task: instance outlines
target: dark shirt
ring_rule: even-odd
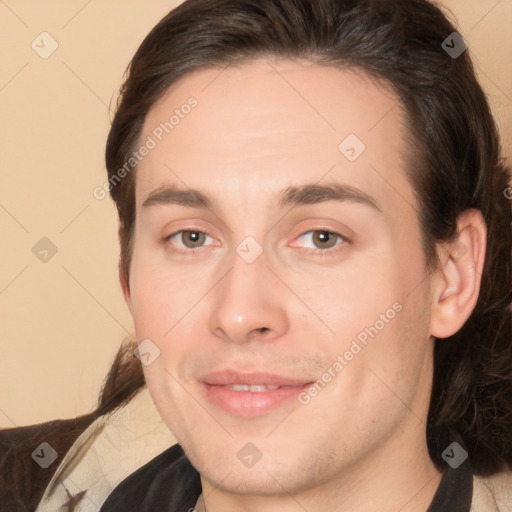
[[[180,445],[176,444],[159,455],[131,474],[115,487],[101,508],[99,512],[186,512],[194,508],[202,490],[199,473],[192,465],[184,453]],[[448,468],[444,474],[432,502],[426,512],[470,512],[473,490],[473,476],[469,460],[466,461],[456,469]]]

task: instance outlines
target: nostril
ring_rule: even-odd
[[[261,327],[263,328],[257,328],[253,329],[253,334],[266,332],[266,331],[270,329],[266,327]]]

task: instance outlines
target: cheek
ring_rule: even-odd
[[[373,323],[374,328],[383,327],[374,338],[369,338],[365,364],[366,370],[374,373],[376,384],[389,388],[390,398],[393,392],[405,400],[408,396],[410,401],[420,380],[424,374],[424,366],[428,358],[429,338],[429,320],[427,302],[427,289],[423,286],[419,286],[411,295],[402,294],[400,301],[400,310],[385,324],[385,319],[391,315],[384,314],[382,323],[378,322]]]
[[[369,260],[361,261],[352,266],[342,273],[331,275],[329,280],[323,282],[312,290],[311,300],[314,300],[324,308],[325,313],[323,317],[336,333],[346,338],[356,338],[360,333],[363,340],[368,329],[381,331],[388,330],[389,324],[394,322],[402,297],[399,283],[391,265],[384,265],[382,259],[380,262]]]
[[[173,304],[178,303],[177,296],[178,290],[183,289],[176,283],[172,283],[168,275],[163,273],[149,256],[148,252],[140,251],[135,243],[131,267],[130,282],[131,307],[137,338],[146,337],[160,337],[172,327],[172,319],[170,315],[173,309]]]
[[[145,339],[149,339],[159,348],[161,357],[156,361],[174,373],[183,360],[187,360],[197,350],[202,340],[206,339],[205,331],[208,320],[205,307],[206,294],[213,284],[209,284],[206,274],[201,276],[198,272],[182,272],[164,267],[154,265],[140,258],[133,263],[132,314],[136,339],[140,342]],[[144,368],[145,373],[150,380],[159,379],[155,374],[160,365],[156,363]]]
[[[405,264],[399,253],[390,251],[386,257],[376,257],[374,261],[365,261],[363,267],[346,274],[342,279],[333,279],[331,285],[315,292],[330,313],[329,323],[337,338],[336,345],[330,345],[349,361],[346,369],[359,383],[371,369],[391,382],[414,382],[423,363],[429,339],[429,317],[430,305],[428,282],[419,256]]]

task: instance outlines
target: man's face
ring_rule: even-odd
[[[296,62],[256,60],[236,68],[199,70],[181,79],[148,113],[139,143],[155,142],[138,166],[136,178],[136,220],[128,299],[138,342],[149,338],[161,353],[144,371],[148,387],[160,414],[204,479],[220,489],[250,494],[295,493],[328,483],[357,467],[371,473],[372,462],[387,456],[409,461],[425,453],[425,422],[431,388],[432,347],[429,341],[431,302],[413,190],[406,178],[404,155],[407,149],[398,99],[384,87],[355,72]],[[154,195],[164,187],[199,190],[213,201],[207,209],[191,201],[186,205],[172,200],[172,194]],[[353,196],[325,199],[324,195],[285,194],[288,189],[308,186],[348,186]],[[172,129],[161,127],[175,113]],[[194,107],[183,107],[192,96]]]

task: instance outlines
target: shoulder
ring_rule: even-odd
[[[12,503],[10,510],[34,510],[42,495],[46,486],[52,477],[60,462],[73,443],[83,430],[95,420],[95,415],[92,413],[75,418],[63,420],[55,420],[34,425],[0,430],[0,504]]]
[[[485,477],[475,476],[473,481],[474,485],[473,494],[473,499],[471,512],[508,512],[512,510],[512,471],[508,471]]]
[[[175,444],[128,476],[111,492],[99,512],[127,512],[131,511],[144,512],[159,510],[170,512],[188,510],[193,508],[201,492],[201,486],[199,473],[191,464],[179,444]]]
[[[100,416],[79,436],[67,453],[46,488],[37,508],[37,512],[53,512],[68,504],[69,499],[82,499],[81,510],[97,512],[100,506],[121,481],[177,443],[176,440],[158,413],[145,386],[127,403],[114,411]]]

